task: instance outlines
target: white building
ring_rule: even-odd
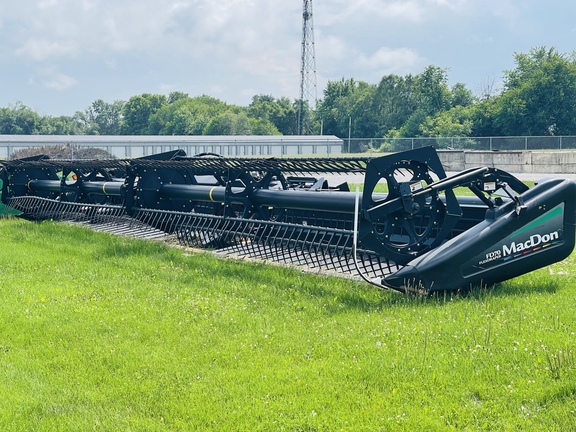
[[[343,146],[343,140],[334,136],[323,135],[319,136],[116,136],[94,135],[0,135],[0,159],[8,159],[15,150],[54,145],[68,145],[74,147],[91,147],[100,148],[119,158],[135,158],[178,149],[184,150],[188,156],[204,153],[212,153],[224,156],[293,156],[297,155],[326,156],[341,154]]]

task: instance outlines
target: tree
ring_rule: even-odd
[[[253,97],[251,104],[247,108],[247,115],[252,118],[265,120],[271,122],[282,135],[297,135],[297,129],[298,107],[296,101],[292,104],[289,99],[284,97],[277,99],[270,95],[257,95]]]
[[[248,117],[245,113],[234,112],[233,110],[229,110],[211,119],[204,130],[204,135],[249,135],[251,134]]]
[[[276,127],[268,119],[261,119],[251,118],[242,110],[232,108],[212,118],[203,131],[205,135],[276,135],[280,134]]]
[[[467,107],[472,105],[476,103],[477,99],[471,91],[462,83],[457,83],[450,89],[450,104],[451,108],[458,107]]]
[[[323,133],[344,137],[348,137],[350,119],[354,116],[354,125],[366,124],[361,118],[368,112],[368,105],[370,101],[369,92],[370,94],[374,86],[362,81],[356,81],[351,78],[338,81],[329,81],[327,87],[324,91],[324,96],[323,100],[319,102],[316,112],[316,117],[323,125]],[[356,134],[359,129],[354,129]]]
[[[476,101],[471,91],[466,88],[464,84],[458,82],[451,89],[448,85],[447,70],[434,66],[428,66],[421,75],[408,76],[406,80],[405,91],[404,115],[411,109],[412,110],[400,128],[388,130],[387,135],[393,137],[406,137],[425,136],[432,132],[439,133],[442,129],[446,131],[451,130],[456,131],[460,134],[472,129],[470,123],[461,123],[461,112],[468,111],[456,110],[449,112],[455,108],[472,106]]]
[[[42,118],[34,111],[20,102],[17,103],[6,108],[0,108],[0,134],[39,134],[42,127]]]
[[[275,125],[270,121],[266,119],[262,118],[258,118],[248,117],[249,122],[248,124],[250,131],[250,135],[282,135],[282,134]]]
[[[189,97],[188,93],[177,91],[173,92],[172,92],[169,94],[167,102],[170,104],[171,104],[181,99],[185,99]]]
[[[497,131],[504,135],[567,135],[576,134],[576,60],[574,54],[570,57],[558,53],[555,48],[532,48],[528,54],[515,54],[516,68],[505,72],[504,83],[504,92],[496,101],[496,108],[494,114],[494,124]]]
[[[375,130],[372,136],[377,137],[387,136],[391,130],[399,129],[407,120],[417,107],[413,86],[414,77],[410,75],[402,77],[393,74],[384,76],[375,89],[370,110],[372,114],[373,118],[369,121],[374,124]]]
[[[414,108],[409,116],[400,128],[389,132],[389,135],[393,136],[408,137],[421,136],[421,126],[428,117],[432,117],[445,110],[450,109],[452,96],[448,85],[447,70],[434,66],[428,66],[423,73],[412,78],[409,81],[408,101]]]
[[[121,101],[116,101],[112,103],[108,103],[99,98],[91,104],[83,113],[78,113],[78,117],[85,123],[86,134],[95,135],[120,135],[122,130],[122,113],[125,102]]]
[[[84,122],[76,115],[72,117],[68,116],[60,116],[56,117],[48,116],[43,117],[41,123],[40,134],[53,135],[85,135],[87,132]]]
[[[20,102],[5,108],[0,108],[0,134],[36,135],[40,134],[51,135],[79,135],[87,133],[83,120],[76,115],[72,117],[66,116],[59,116],[55,117],[49,116],[41,116]]]
[[[204,130],[212,118],[226,111],[229,107],[226,103],[218,99],[206,95],[192,98],[187,96],[177,98],[171,103],[165,105],[157,111],[150,117],[149,126],[151,134],[168,135],[202,135]]]
[[[501,133],[495,125],[495,113],[497,109],[498,100],[499,96],[481,100],[470,107],[472,122],[472,128],[470,136],[480,137],[495,136],[501,135]]]
[[[473,112],[470,108],[459,105],[448,110],[439,112],[435,116],[426,118],[424,122],[420,125],[420,129],[422,136],[437,137],[463,137],[470,136],[473,124],[472,116]]]
[[[157,94],[142,94],[142,95],[131,97],[122,108],[123,120],[121,128],[122,134],[127,135],[143,135],[151,133],[150,126],[150,118],[168,102],[166,96]]]

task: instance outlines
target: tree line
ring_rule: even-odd
[[[420,74],[400,76],[392,74],[383,76],[379,83],[373,84],[351,78],[328,82],[322,97],[314,108],[304,105],[304,116],[312,134],[326,134],[356,138],[436,137],[531,136],[576,135],[576,53],[561,54],[555,48],[537,47],[526,53],[514,53],[515,69],[503,71],[502,89],[495,89],[493,83],[487,83],[477,96],[463,84],[448,85],[448,69],[430,65]],[[99,98],[86,109],[71,116],[41,116],[22,103],[0,108],[0,134],[125,135],[294,135],[298,133],[299,100],[257,94],[247,107],[233,105],[206,95],[191,97],[181,91],[166,95],[147,93],[131,97],[128,101],[105,102]]]

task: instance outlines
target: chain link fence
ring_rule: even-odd
[[[344,139],[344,152],[350,153],[369,152],[395,152],[430,146],[440,149],[476,150],[483,151],[542,150],[576,150],[576,136],[521,136],[519,137],[428,137],[406,138],[358,138]]]

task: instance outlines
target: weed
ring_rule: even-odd
[[[576,365],[576,360],[574,354],[572,350],[561,350],[555,353],[546,353],[546,358],[548,366],[548,370],[551,378],[558,380],[562,377],[562,372],[568,369],[573,369]]]

